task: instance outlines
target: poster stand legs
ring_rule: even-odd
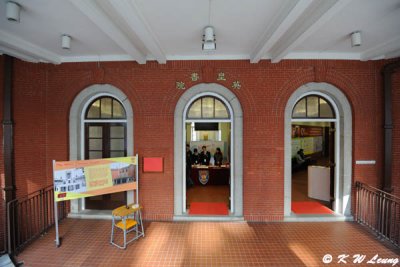
[[[54,209],[55,225],[56,237],[55,241],[56,247],[60,247],[60,239],[59,235],[58,218],[58,205],[56,201],[54,199]]]

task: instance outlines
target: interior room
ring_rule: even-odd
[[[333,186],[331,176],[331,161],[330,159],[333,146],[333,139],[330,138],[333,132],[330,122],[297,122],[292,124],[292,211],[300,215],[304,213],[309,214],[332,213],[325,208],[332,209],[332,193]],[[298,154],[304,153],[303,158]]]
[[[186,204],[189,214],[198,215],[228,215],[230,202],[230,132],[231,123],[223,122],[191,122],[186,124],[186,140],[189,145],[192,156],[190,170],[185,174],[190,177],[186,177]],[[196,155],[201,153],[205,145],[206,151],[210,152],[210,161],[208,166],[201,162],[196,162]],[[222,161],[218,162],[215,156],[218,148],[222,154]]]

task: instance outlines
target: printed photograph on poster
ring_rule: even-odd
[[[98,159],[92,160],[55,162],[54,167],[54,183],[55,197],[56,201],[60,201],[100,195],[125,191],[136,189],[136,179],[137,161],[136,157],[122,157],[120,158]]]
[[[54,183],[55,191],[64,192],[82,192],[86,191],[86,182],[84,174],[84,169],[82,168],[75,168],[77,169],[73,169],[61,170],[56,172],[56,176],[54,180]]]

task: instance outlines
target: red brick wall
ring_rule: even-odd
[[[348,98],[353,110],[353,160],[377,160],[377,165],[353,165],[353,179],[377,186],[381,186],[383,145],[382,132],[382,83],[380,72],[383,62],[291,60],[275,64],[265,61],[253,65],[245,61],[175,61],[162,65],[152,62],[142,65],[130,62],[118,62],[100,63],[100,67],[95,63],[72,63],[55,66],[50,64],[34,64],[16,61],[14,97],[16,174],[18,195],[23,195],[52,183],[52,160],[68,160],[69,150],[68,124],[69,110],[74,99],[79,92],[92,84],[103,83],[111,84],[122,90],[128,97],[134,110],[134,152],[142,156],[164,157],[164,172],[155,174],[140,172],[140,199],[145,208],[145,218],[171,220],[173,215],[173,190],[174,178],[173,173],[174,111],[177,101],[184,91],[175,88],[175,81],[184,81],[187,88],[201,82],[216,82],[217,72],[224,71],[227,80],[221,84],[232,90],[237,96],[243,108],[243,165],[244,211],[245,219],[264,221],[283,219],[283,208],[284,142],[283,138],[285,106],[290,95],[303,84],[314,81],[330,83],[341,89]],[[202,78],[197,82],[190,82],[191,72],[198,72]],[[231,89],[231,83],[238,79],[243,86],[238,90]],[[397,142],[397,154],[400,147]]]

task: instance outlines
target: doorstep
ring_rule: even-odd
[[[354,220],[353,216],[346,216],[339,214],[295,214],[293,213],[289,216],[285,216],[284,218],[284,222],[331,222],[350,221],[354,221]]]

